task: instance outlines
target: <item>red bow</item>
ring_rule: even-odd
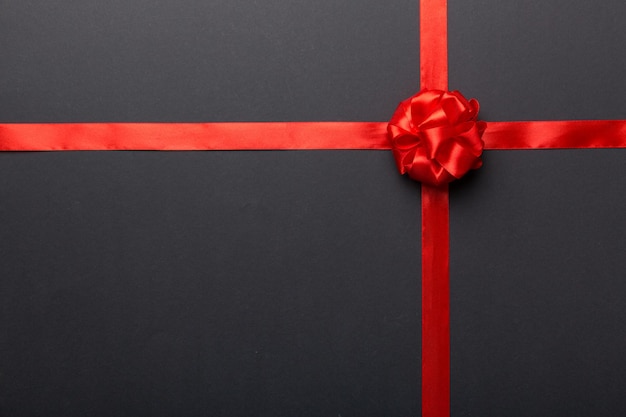
[[[481,156],[484,146],[482,135],[486,128],[486,123],[477,121],[479,106],[475,99],[468,100],[457,91],[448,92],[440,90],[423,90],[400,103],[388,126],[388,135],[400,174],[407,173],[412,178],[423,183],[436,186],[448,183],[463,176],[471,169],[478,169],[482,164]]]

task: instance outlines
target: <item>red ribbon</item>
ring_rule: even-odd
[[[436,187],[423,184],[421,188],[422,212],[422,417],[448,417],[450,413],[450,358],[449,283],[449,202],[448,189],[447,185]],[[448,90],[447,23],[447,0],[420,0],[420,85],[422,89],[427,88],[442,90]]]
[[[273,123],[71,123],[49,124],[0,124],[0,151],[81,150],[257,150],[322,149],[389,149],[388,141],[386,137],[386,123],[332,122],[277,122]]]
[[[268,122],[264,123],[33,123],[10,123],[0,124],[0,151],[67,151],[90,150],[288,150],[345,149],[390,150],[391,145],[387,137],[388,122]],[[626,148],[626,120],[596,120],[592,121],[541,121],[519,122],[489,122],[483,136],[486,150],[529,149]]]
[[[74,123],[52,124],[0,124],[0,151],[89,150],[159,150],[328,149],[392,149],[387,137],[387,123],[333,122],[301,122],[295,123]],[[400,116],[393,118],[390,128],[401,172],[418,172],[416,178],[427,181],[422,185],[422,408],[424,417],[450,417],[449,268],[449,218],[447,182],[462,175],[466,171],[479,165],[479,154],[475,138],[461,146],[447,142],[450,137],[465,137],[467,126],[452,122],[447,125],[457,128],[452,135],[426,134],[430,149],[419,154],[414,145],[407,145],[402,128],[413,122],[401,104]],[[489,122],[483,136],[485,149],[607,148],[626,148],[626,120],[614,121],[563,121]],[[446,94],[448,74],[447,45],[447,0],[420,0],[420,77],[422,89],[441,90],[439,98]],[[469,104],[470,121],[475,123],[473,107]],[[482,131],[481,125],[475,124],[469,130]],[[412,132],[414,138],[420,137],[419,129]],[[433,151],[433,144],[442,144],[437,151]]]

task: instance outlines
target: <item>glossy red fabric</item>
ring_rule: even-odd
[[[479,107],[477,100],[468,100],[457,91],[449,92],[438,90],[422,89],[419,93],[400,103],[389,124],[388,131],[391,145],[398,169],[402,175],[407,173],[411,178],[424,184],[436,186],[446,184],[465,175],[471,169],[478,169],[482,164],[481,155],[485,144],[481,138],[486,126],[484,122],[477,122]]]
[[[626,120],[593,120],[591,121],[533,121],[511,122],[488,122],[487,128],[483,136],[485,143],[485,149],[570,149],[593,148],[626,148]]]
[[[449,209],[447,185],[436,187],[422,184],[422,381],[422,417],[448,417],[450,413],[450,346],[449,323]],[[447,0],[420,0],[420,89],[448,90],[447,10]]]
[[[0,124],[0,150],[7,151],[78,150],[277,150],[300,149],[389,149],[386,133],[386,123],[368,122],[275,122],[273,123],[71,123],[49,124]]]
[[[424,184],[421,189],[422,223],[422,385],[422,417],[447,417],[450,413],[450,350],[449,285],[449,197],[447,184],[436,187]]]
[[[391,145],[387,137],[388,122],[269,122],[265,123],[49,123],[10,123],[0,124],[0,151],[56,151],[79,150],[256,150],[356,149],[389,150]],[[517,122],[489,122],[483,136],[486,150],[527,149],[626,148],[626,120],[598,120],[594,121],[539,121]]]
[[[441,90],[448,90],[448,63],[447,4],[447,0],[420,0],[420,6],[419,10],[420,16],[419,26],[420,30],[420,87],[425,88]]]

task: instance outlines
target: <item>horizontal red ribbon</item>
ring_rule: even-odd
[[[242,150],[341,149],[389,149],[386,134],[386,123],[372,122],[247,122],[243,123],[84,123],[0,124],[0,151],[56,151],[79,150]]]
[[[356,149],[385,150],[390,149],[387,137],[387,122],[269,122],[265,123],[51,123],[33,124],[14,123],[0,124],[0,151],[114,150],[279,150]],[[486,149],[554,149],[595,148],[626,148],[626,121],[599,120],[595,121],[539,121],[517,122],[488,122],[483,138]]]
[[[483,137],[485,144],[485,149],[544,149],[605,148],[626,148],[626,120],[603,120],[577,121],[532,121],[510,122],[489,122]]]

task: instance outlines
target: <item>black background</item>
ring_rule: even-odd
[[[420,414],[420,240],[419,185],[397,175],[390,153],[373,151],[236,151],[228,152],[46,152],[0,154],[0,416],[200,416],[404,416]],[[418,8],[415,1],[210,1],[0,1],[0,122],[388,120],[398,102],[418,90]],[[625,150],[615,150],[487,151],[484,168],[451,186],[452,416],[612,416],[626,414],[626,282]],[[450,87],[480,100],[484,120],[626,119],[625,3],[618,1],[449,1]]]

